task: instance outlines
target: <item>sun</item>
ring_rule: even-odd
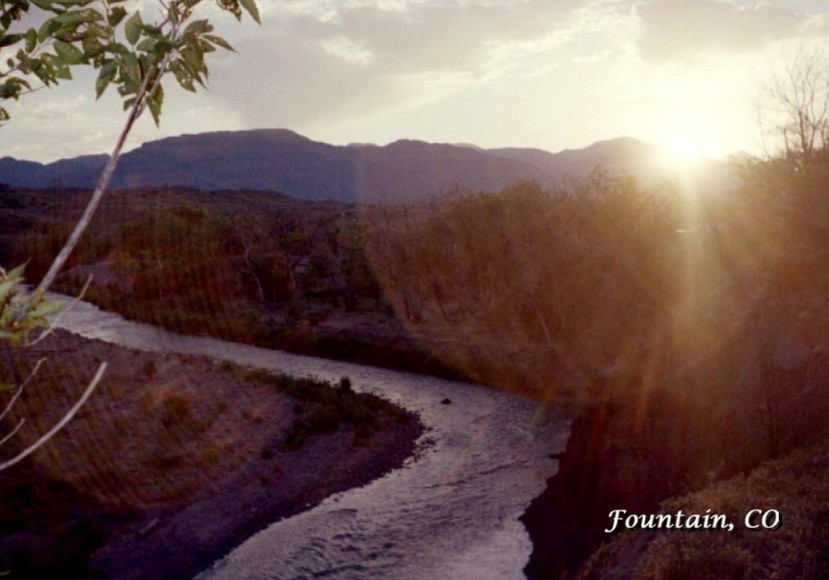
[[[667,153],[678,161],[689,161],[702,156],[702,148],[696,141],[690,138],[681,137],[677,137],[668,142],[665,146]]]
[[[688,137],[674,137],[662,143],[662,148],[664,152],[664,161],[667,166],[676,169],[689,169],[696,165],[705,155],[704,150],[698,141]]]

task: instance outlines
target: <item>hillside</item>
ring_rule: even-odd
[[[829,488],[829,447],[825,443],[795,452],[785,459],[766,463],[749,474],[718,483],[698,492],[664,502],[658,513],[675,515],[680,510],[686,514],[725,514],[734,526],[734,532],[718,530],[659,532],[648,530],[627,531],[613,536],[586,564],[579,573],[578,578],[616,578],[620,579],[709,577],[714,578],[824,578],[829,564],[829,513],[824,504]],[[781,516],[782,528],[764,529],[756,511],[775,510]],[[773,511],[766,521],[771,524],[775,517]]]
[[[14,578],[189,578],[203,570],[239,543],[278,519],[298,512],[336,492],[361,485],[398,466],[411,454],[422,427],[415,418],[370,395],[348,393],[319,382],[267,375],[201,357],[142,352],[83,338],[58,330],[35,347],[11,354],[12,366],[0,365],[0,381],[9,382],[15,374],[27,375],[40,358],[48,358],[8,416],[15,421],[27,419],[6,451],[11,454],[31,443],[59,418],[68,401],[76,399],[98,361],[106,360],[110,367],[93,395],[71,422],[34,455],[5,472],[0,480],[0,568]]]

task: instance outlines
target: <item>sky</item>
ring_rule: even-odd
[[[159,129],[147,115],[135,127],[126,147],[182,133],[286,127],[314,140],[336,144],[359,143],[385,144],[400,139],[472,144],[483,147],[533,147],[555,152],[621,136],[634,137],[684,151],[719,157],[740,151],[763,152],[756,114],[762,87],[773,71],[804,46],[829,46],[829,2],[823,0],[440,0],[258,0],[262,16],[261,27],[248,19],[241,23],[209,6],[205,12],[237,51],[211,54],[208,89],[195,95],[180,90],[172,79],[165,84],[166,99]],[[80,155],[110,152],[126,117],[114,89],[95,101],[93,75],[79,70],[72,82],[30,94],[7,106],[13,119],[0,129],[0,155],[45,162]],[[156,0],[130,0],[126,7],[144,6],[145,20],[152,18]]]

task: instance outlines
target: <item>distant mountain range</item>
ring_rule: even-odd
[[[598,164],[612,174],[629,174],[645,186],[654,186],[676,177],[677,168],[666,162],[666,154],[658,146],[628,137],[604,141],[579,150],[567,150],[555,154],[539,149],[483,149],[469,145],[437,144],[403,139],[385,146],[363,145],[336,146],[314,141],[288,130],[277,129],[183,135],[149,142],[122,156],[111,187],[118,189],[174,185],[206,190],[241,189],[281,192],[302,199],[378,203],[425,203],[453,190],[495,192],[518,181],[535,181],[548,189],[567,188],[586,179]],[[108,156],[91,155],[44,164],[7,157],[0,159],[0,183],[29,188],[64,187],[92,188]],[[726,188],[733,177],[727,163],[700,158],[696,163],[696,173],[712,188]]]

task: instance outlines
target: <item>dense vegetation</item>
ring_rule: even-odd
[[[640,351],[647,342],[657,315],[665,310],[676,290],[670,266],[676,261],[678,216],[669,197],[641,191],[630,179],[610,178],[598,170],[590,181],[574,193],[552,195],[531,183],[518,184],[495,195],[464,195],[436,208],[382,212],[388,226],[371,228],[368,238],[369,250],[376,273],[399,315],[426,341],[438,335],[458,344],[447,352],[453,363],[480,380],[543,398],[584,393],[589,371],[609,367],[620,353]]]
[[[415,345],[405,328],[398,324],[374,277],[365,253],[357,208],[336,202],[306,203],[272,193],[218,192],[167,189],[118,192],[105,201],[95,224],[97,235],[83,241],[72,257],[57,289],[77,293],[90,273],[95,275],[87,298],[132,318],[190,334],[202,333],[234,340],[409,370],[418,370],[455,378],[462,375]],[[67,225],[78,211],[85,193],[75,190],[9,190],[0,193],[0,204],[5,205],[4,218],[12,226],[5,237],[0,233],[0,260],[29,260],[28,271],[35,278],[48,264],[48,257],[66,235]]]

